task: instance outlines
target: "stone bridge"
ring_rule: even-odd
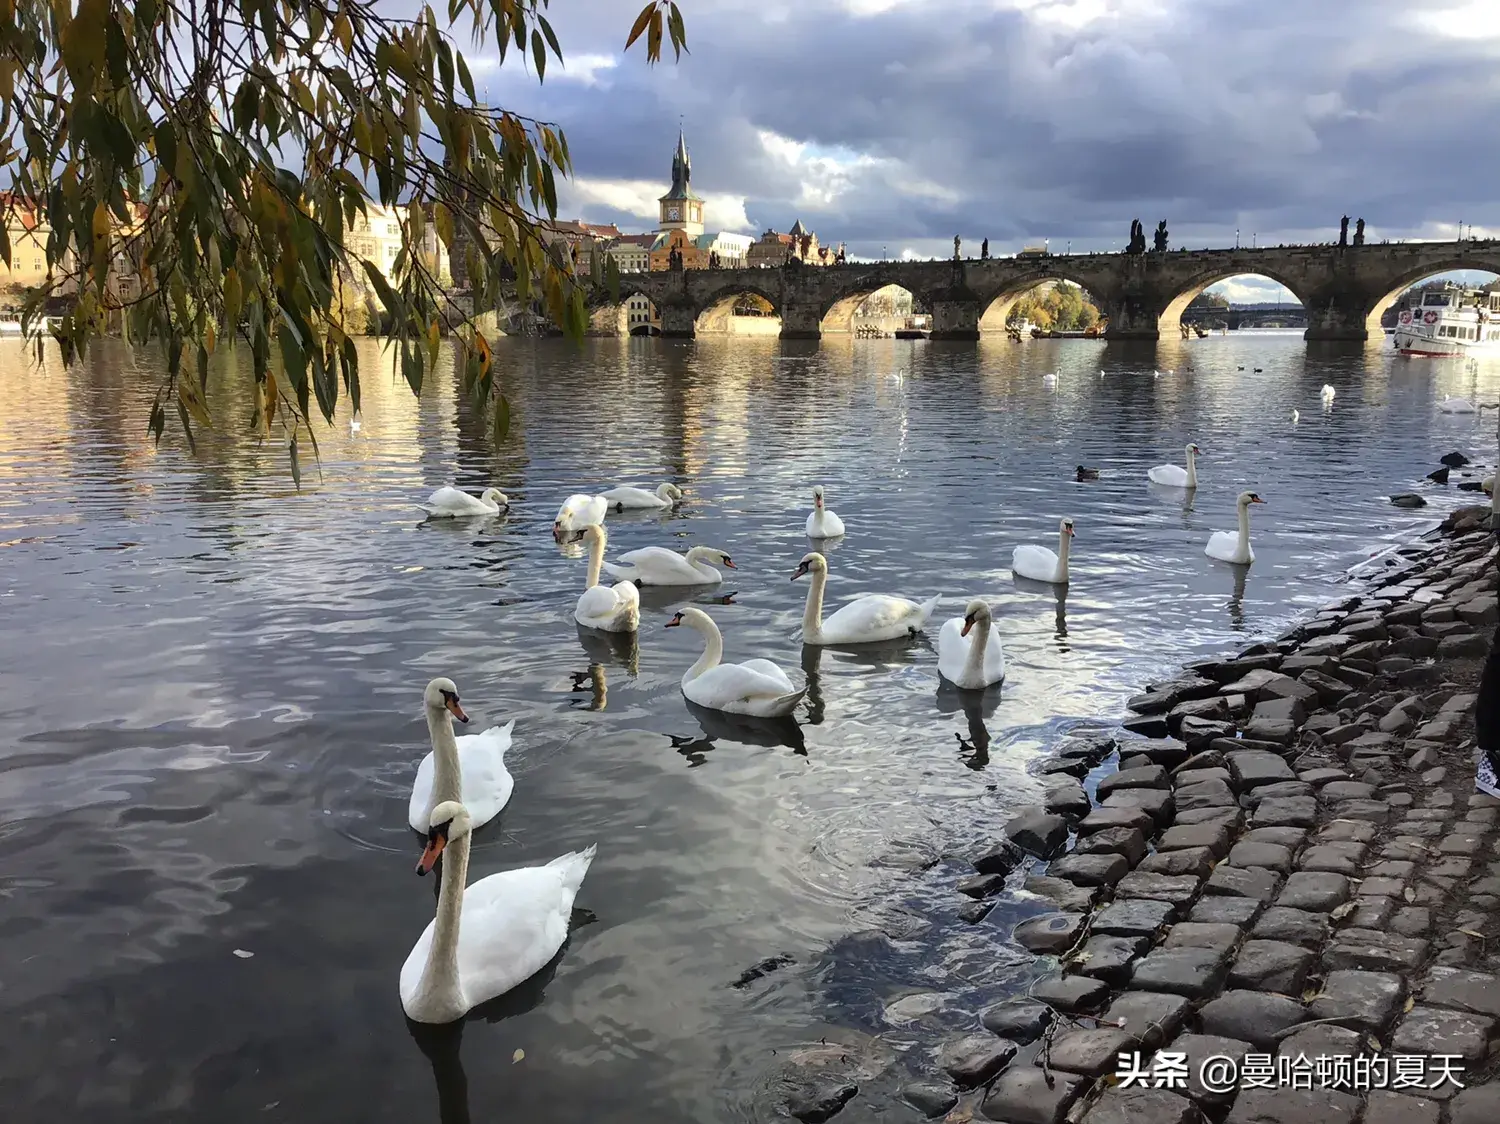
[[[666,271],[621,275],[620,301],[637,294],[651,299],[660,314],[662,335],[684,338],[725,329],[735,300],[750,292],[767,300],[781,318],[781,337],[811,339],[852,330],[853,311],[864,298],[888,284],[905,288],[930,312],[933,339],[976,340],[982,332],[1003,330],[1012,304],[1034,286],[1047,281],[1071,281],[1087,290],[1108,320],[1107,339],[1156,339],[1162,333],[1176,334],[1185,307],[1208,286],[1232,276],[1250,274],[1268,277],[1287,287],[1305,305],[1308,321],[1305,339],[1360,341],[1381,333],[1380,317],[1406,287],[1434,274],[1465,268],[1500,273],[1500,240],[1483,241],[1279,247],[1031,257],[981,260],[899,261],[820,267],[792,264],[780,268]],[[628,331],[626,307],[597,292],[591,300],[591,334],[624,335]]]

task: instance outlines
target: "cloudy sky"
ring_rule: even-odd
[[[844,241],[858,256],[950,254],[953,234],[1002,254],[1048,238],[1054,252],[1123,246],[1132,218],[1168,220],[1174,246],[1226,246],[1234,243],[1331,240],[1341,214],[1366,218],[1372,239],[1455,237],[1460,222],[1500,230],[1500,151],[1492,142],[1500,101],[1500,0],[1005,0],[681,0],[691,53],[648,69],[639,44],[626,56],[622,44],[640,0],[558,0],[550,10],[567,62],[541,85],[513,61],[475,73],[494,100],[563,124],[574,156],[576,176],[561,194],[564,214],[652,230],[681,119],[692,153],[694,186],[707,200],[710,227],[755,233],[801,220],[825,242]]]

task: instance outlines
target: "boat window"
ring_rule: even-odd
[[[1448,307],[1450,303],[1450,298],[1448,293],[1444,292],[1430,292],[1424,295],[1423,304],[1426,307]]]

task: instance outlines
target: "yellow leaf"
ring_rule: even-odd
[[[1408,886],[1403,892],[1403,897],[1408,902],[1414,901],[1416,895],[1414,889]]]
[[[353,34],[352,22],[344,12],[340,11],[333,24],[333,34],[335,39],[346,54],[352,53]]]
[[[1378,1038],[1372,1034],[1368,1034],[1366,1037],[1366,1041],[1372,1050],[1378,1052],[1382,1049],[1381,1044]]]
[[[206,326],[205,333],[204,343],[206,351],[211,355],[214,352],[216,344],[216,333],[214,324],[210,323]]]
[[[243,291],[237,270],[231,267],[225,271],[223,283],[223,294],[226,326],[232,331],[238,324],[243,302]]]
[[[266,425],[268,429],[277,412],[278,400],[277,382],[273,372],[267,370],[264,382],[265,404],[264,411]]]
[[[1471,929],[1465,928],[1461,928],[1457,931],[1464,934],[1480,940],[1486,940],[1487,938],[1481,933]]]
[[[512,1059],[513,1064],[522,1061],[525,1057],[525,1053],[523,1049],[518,1048],[513,1052]]]
[[[103,201],[96,203],[92,218],[92,230],[93,238],[97,241],[108,237],[110,230],[110,219],[108,210]]]
[[[434,205],[434,222],[438,235],[445,247],[451,249],[454,238],[454,225],[452,216],[446,205],[437,201]]]
[[[1403,1008],[1404,1012],[1410,1012],[1413,1008],[1415,1004],[1415,1000],[1414,997],[1408,997]]]
[[[211,419],[201,395],[195,374],[183,373],[177,377],[177,392],[180,403],[194,419],[204,426],[211,426]]]

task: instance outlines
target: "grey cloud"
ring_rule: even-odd
[[[859,18],[829,0],[768,9],[743,3],[682,0],[692,54],[648,70],[637,47],[595,87],[550,78],[540,90],[522,72],[508,73],[495,84],[515,105],[558,120],[567,128],[578,174],[595,180],[665,180],[679,112],[684,114],[699,190],[744,195],[752,220],[784,229],[799,215],[826,240],[845,240],[860,254],[878,253],[881,244],[940,249],[956,232],[1010,249],[1043,236],[1081,248],[1109,248],[1134,219],[1167,219],[1176,243],[1225,244],[1237,226],[1267,242],[1332,236],[1342,212],[1365,216],[1373,237],[1406,237],[1429,223],[1500,224],[1500,206],[1491,200],[1500,157],[1486,139],[1500,96],[1493,78],[1500,42],[1428,36],[1415,24],[1410,5],[1389,0],[1203,0],[1160,3],[1168,17],[1111,20],[1074,30],[1041,26],[1033,15],[960,0],[927,0]],[[798,204],[802,175],[765,155],[758,131],[877,161],[851,170],[845,190],[826,208]],[[618,53],[635,5],[581,0],[554,8],[554,22],[569,53]],[[955,193],[952,202],[910,190],[923,179]],[[641,225],[639,220],[590,208],[590,216]]]

